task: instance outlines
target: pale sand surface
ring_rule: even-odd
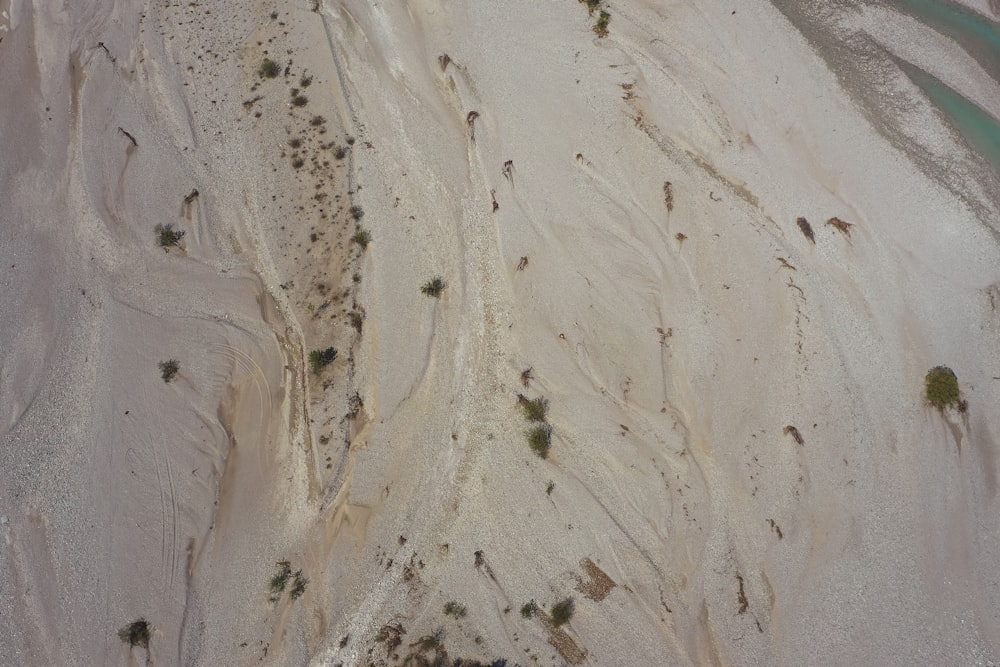
[[[998,84],[952,42],[881,3],[625,2],[612,4],[609,37],[597,39],[585,6],[576,2],[323,2],[294,2],[0,2],[0,194],[0,664],[392,665],[436,655],[543,665],[991,665],[1000,661],[997,474],[1000,264],[997,181],[888,56],[927,70],[987,109],[1000,103]],[[923,374],[940,363],[956,370],[969,412],[940,414],[922,401]],[[548,399],[553,448],[545,461],[527,447],[517,394]],[[269,600],[268,581],[282,559],[309,580],[304,595]],[[544,611],[571,595],[576,613],[562,630],[518,612],[532,598]],[[153,625],[149,649],[123,645],[116,631],[141,616]],[[340,355],[319,377],[308,374],[307,352],[332,346]],[[156,247],[157,222],[187,231],[180,248]],[[439,301],[418,291],[435,274],[448,283]],[[178,358],[179,377],[165,385],[156,363]],[[273,80],[256,75],[265,53],[283,67]],[[349,240],[357,223],[373,237],[365,252]],[[823,223],[834,215],[853,224],[848,236]],[[799,232],[798,215],[811,221],[815,244]],[[444,615],[449,600],[465,606],[461,619]],[[291,87],[309,97],[304,107],[291,106]]]

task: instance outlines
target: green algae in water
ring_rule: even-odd
[[[972,146],[990,162],[996,172],[1000,175],[1000,122],[982,109],[933,76],[916,68],[906,68],[909,76],[917,86],[921,88],[934,104],[950,118],[955,127]]]

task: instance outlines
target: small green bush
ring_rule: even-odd
[[[145,619],[141,618],[118,630],[118,635],[120,639],[131,647],[139,646],[148,650],[151,636],[151,626]]]
[[[296,107],[302,107],[308,103],[308,99],[305,95],[299,94],[292,97],[291,104]]]
[[[537,613],[538,609],[536,602],[532,598],[532,600],[525,604],[521,606],[520,612],[521,616],[526,619],[530,619]]]
[[[349,319],[352,327],[360,334],[362,332],[363,324],[363,314],[358,311],[352,311],[349,315]]]
[[[546,490],[547,495],[551,495],[555,487],[555,482],[550,480],[547,485]]]
[[[352,241],[357,244],[363,249],[366,249],[371,240],[371,234],[366,230],[358,229],[352,237]]]
[[[318,115],[313,117],[310,121],[311,126],[317,127],[321,125],[327,121],[322,115]]]
[[[421,288],[421,292],[428,296],[439,298],[446,286],[446,284],[441,277],[436,277],[425,283]]]
[[[308,580],[303,576],[301,568],[294,575],[294,580],[293,585],[289,593],[289,595],[292,600],[296,600],[304,594]]]
[[[258,70],[259,77],[274,78],[280,74],[281,70],[281,66],[276,62],[268,58],[264,58]]]
[[[272,599],[276,599],[285,589],[292,576],[291,566],[289,561],[279,561],[276,565],[278,569],[277,573],[270,579],[270,590],[272,594]]]
[[[606,37],[608,34],[608,28],[611,16],[607,11],[600,11],[598,20],[593,29],[596,34],[600,37]]]
[[[467,610],[465,606],[455,601],[450,601],[444,605],[444,614],[458,619],[466,616]]]
[[[361,206],[357,205],[352,205],[349,209],[349,213],[355,221],[359,221],[364,216],[364,212]]]
[[[527,436],[529,447],[539,458],[546,459],[551,447],[551,435],[552,429],[550,425],[542,423],[536,426],[529,431]]]
[[[304,166],[304,159],[296,157],[292,160],[291,164],[294,169],[298,170]]]
[[[319,374],[324,368],[335,360],[337,355],[337,349],[330,347],[323,350],[314,350],[309,353],[309,362],[311,370],[315,374]]]
[[[181,230],[174,230],[172,224],[163,225],[158,223],[154,228],[157,238],[158,246],[166,248],[176,246],[185,235],[185,231]]]
[[[348,148],[341,146],[336,146],[334,150],[334,155],[337,160],[343,160],[346,156],[348,152]]]
[[[961,400],[957,377],[950,368],[943,366],[937,366],[928,371],[925,377],[925,394],[928,401],[931,405],[940,410],[959,405]]]
[[[299,82],[301,87],[305,88],[310,86],[313,80],[313,76],[307,76],[303,75]]]
[[[165,383],[171,382],[179,371],[179,362],[173,358],[169,360],[159,362],[159,368],[161,372],[161,377]]]
[[[539,397],[529,400],[522,400],[521,405],[525,417],[528,421],[537,422],[544,422],[546,418],[549,402],[543,397]]]
[[[553,606],[550,615],[550,619],[555,626],[561,626],[568,622],[573,616],[575,609],[575,605],[572,598],[567,598]]]

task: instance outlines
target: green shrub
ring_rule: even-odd
[[[139,646],[148,650],[151,633],[151,626],[145,619],[141,618],[118,630],[118,635],[120,639],[131,647]]]
[[[520,612],[521,616],[526,619],[530,619],[537,613],[538,609],[537,605],[534,599],[525,604],[521,606]]]
[[[421,292],[428,296],[439,298],[443,291],[447,285],[441,277],[436,277],[425,283],[421,288]]]
[[[359,334],[362,332],[363,322],[363,317],[362,312],[354,311],[349,314],[349,318],[351,325]]]
[[[578,0],[582,3],[586,5],[588,9],[588,12],[592,14],[600,5],[600,0]]]
[[[280,74],[281,70],[281,66],[277,63],[268,58],[264,58],[258,70],[259,77],[274,78]]]
[[[550,480],[547,485],[546,490],[547,495],[551,495],[555,487],[555,482]]]
[[[940,410],[953,406],[959,405],[961,401],[960,392],[956,375],[950,368],[943,366],[937,366],[928,371],[925,377],[925,394],[928,401],[931,405]]]
[[[304,88],[310,86],[313,80],[313,76],[307,76],[303,75],[300,80],[300,86]]]
[[[301,568],[294,575],[294,580],[293,585],[289,593],[289,595],[292,600],[296,600],[304,594],[308,580],[303,576]]]
[[[317,127],[321,125],[327,121],[323,116],[318,115],[313,117],[310,121],[310,125]]]
[[[538,397],[530,400],[524,399],[520,402],[525,418],[529,421],[536,422],[544,422],[546,418],[549,402],[543,397]]]
[[[550,425],[543,423],[536,426],[529,431],[527,436],[529,447],[539,458],[546,459],[551,447],[551,435],[552,429]]]
[[[299,94],[292,97],[291,104],[296,107],[301,107],[305,106],[308,102],[308,98],[304,95]]]
[[[455,601],[450,601],[444,605],[444,611],[445,615],[451,616],[457,619],[466,616],[467,610],[465,606]]]
[[[336,146],[334,150],[334,155],[337,160],[341,160],[345,158],[348,152],[348,148],[341,146]]]
[[[608,28],[611,16],[608,12],[601,10],[599,16],[598,20],[593,28],[594,32],[600,37],[606,37],[608,34]]]
[[[163,225],[158,223],[154,228],[157,238],[158,245],[165,248],[172,246],[176,246],[185,235],[185,231],[181,230],[174,230],[172,224]]]
[[[364,216],[364,212],[361,206],[357,205],[352,205],[349,209],[349,213],[355,221],[359,221]]]
[[[363,249],[366,249],[371,240],[371,234],[366,230],[358,229],[352,237],[352,241],[357,244]]]
[[[291,566],[289,561],[279,561],[276,565],[278,569],[277,573],[270,579],[270,590],[272,594],[272,600],[275,600],[285,589],[292,576]]]
[[[567,598],[553,606],[550,615],[551,622],[557,627],[566,624],[572,617],[575,610],[574,602],[572,598]]]
[[[328,365],[334,361],[337,355],[337,349],[330,347],[323,350],[314,350],[309,353],[309,362],[311,370],[314,374],[318,374]]]
[[[171,382],[179,371],[179,362],[173,358],[169,360],[159,362],[159,368],[161,372],[161,377],[165,383]]]
[[[291,164],[294,169],[298,170],[304,166],[304,159],[297,157],[292,160]]]

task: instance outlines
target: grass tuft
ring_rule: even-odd
[[[428,296],[439,298],[443,291],[447,285],[441,277],[436,277],[425,283],[421,288],[421,292]]]
[[[371,234],[366,230],[362,229],[358,229],[352,237],[352,241],[357,244],[363,249],[366,249],[371,240]]]
[[[349,209],[349,213],[354,221],[359,221],[364,216],[364,212],[362,207],[358,205],[352,205]]]

